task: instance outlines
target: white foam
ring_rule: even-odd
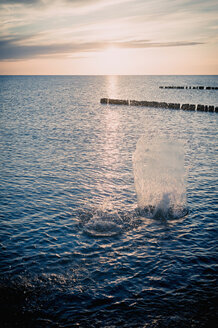
[[[120,224],[116,222],[115,223],[116,217],[117,216],[106,215],[102,216],[94,215],[88,222],[84,227],[84,232],[92,236],[97,237],[105,237],[114,236],[119,234],[122,232],[122,228]]]
[[[146,209],[153,215],[171,216],[177,217],[186,206],[186,189],[185,180],[184,157],[183,147],[181,143],[171,140],[157,138],[149,141],[143,136],[138,140],[136,149],[133,155],[133,164],[135,187],[137,195],[138,205],[141,210]]]

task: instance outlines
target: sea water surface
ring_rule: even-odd
[[[218,86],[218,76],[0,76],[0,82],[0,198],[0,273],[1,327],[194,327],[215,327],[217,294],[217,209],[218,205],[217,148],[218,113],[184,111],[180,110],[108,105],[100,105],[100,97],[217,105],[217,90],[159,89],[159,85]],[[141,194],[145,206],[156,205],[153,197],[170,194],[164,192],[165,185],[171,185],[175,202],[180,202],[184,209],[184,215],[172,218],[150,215],[138,207]],[[161,148],[166,139],[173,148]],[[170,167],[175,169],[175,176],[166,170]],[[175,162],[170,160],[177,154]]]

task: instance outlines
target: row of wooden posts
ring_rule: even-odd
[[[170,103],[163,102],[151,101],[145,101],[127,100],[115,99],[105,98],[101,98],[100,101],[101,104],[123,105],[138,106],[150,107],[157,108],[176,109],[180,109],[184,110],[193,111],[198,110],[196,111],[214,112],[218,112],[218,107],[206,105],[198,104],[199,105],[191,104]]]
[[[218,90],[218,87],[202,86],[159,86],[160,89],[191,89],[206,90]]]

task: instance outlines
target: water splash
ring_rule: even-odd
[[[122,228],[123,230],[122,224],[123,222],[121,217],[116,210],[113,209],[112,201],[110,204],[107,200],[105,200],[102,205],[95,209],[92,209],[89,213],[89,215],[85,215],[86,221],[84,224],[83,229],[85,233],[91,236],[96,237],[108,237],[115,236],[122,233]]]
[[[133,155],[133,165],[135,186],[139,209],[143,215],[146,215],[150,217],[170,219],[182,217],[187,213],[186,206],[186,193],[185,180],[184,157],[184,153],[182,144],[173,140],[161,139],[156,139],[149,141],[143,136],[138,140],[136,149]]]
[[[113,208],[113,205],[110,204],[110,208],[105,208],[105,202],[102,206],[98,206],[98,208],[91,208],[88,210],[81,210],[79,214],[82,229],[84,233],[90,236],[95,237],[112,237],[134,229],[141,225],[142,221],[140,213],[134,209],[135,210],[118,210]]]
[[[115,222],[114,221],[114,217],[106,216],[98,217],[100,216],[93,216],[91,220],[84,226],[84,232],[89,235],[95,237],[110,237],[115,236],[121,233],[122,233],[122,229],[121,225]]]
[[[93,208],[82,216],[83,227],[83,231],[90,236],[97,237],[109,237],[121,234],[125,231],[132,229],[140,224],[138,218],[144,216],[151,218],[166,219],[173,219],[182,217],[187,213],[186,206],[185,172],[184,165],[184,153],[182,144],[171,140],[161,139],[156,139],[149,143],[145,137],[141,137],[137,143],[136,150],[133,155],[133,162],[135,186],[138,200],[138,209],[128,213],[128,211],[122,212],[113,207],[114,202],[113,198],[105,199],[101,205],[98,204],[97,208]]]

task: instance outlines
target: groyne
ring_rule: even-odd
[[[190,89],[205,90],[218,90],[218,87],[202,86],[159,86],[160,89]]]
[[[214,105],[190,104],[170,103],[165,102],[149,101],[126,100],[116,99],[105,98],[101,98],[100,101],[101,104],[121,105],[138,106],[149,107],[165,109],[175,109],[179,110],[179,109],[187,111],[195,111],[214,112],[218,113],[218,107],[212,106]]]

